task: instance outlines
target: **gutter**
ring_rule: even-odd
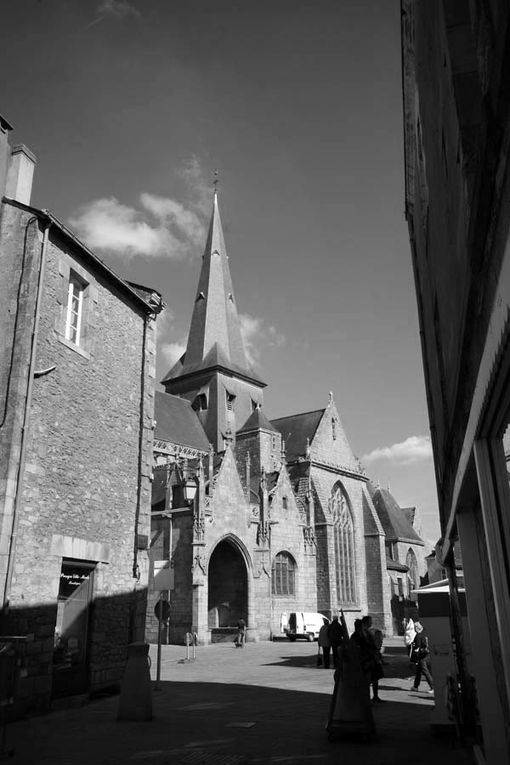
[[[30,352],[27,387],[20,444],[20,454],[17,473],[11,532],[9,543],[6,578],[3,596],[3,608],[8,607],[10,590],[13,576],[20,506],[23,488],[23,480],[26,456],[26,448],[29,425],[37,345],[42,294],[42,288],[44,277],[49,230],[51,226],[51,220],[47,219],[42,241],[35,307]],[[27,223],[27,227],[39,217],[38,215]]]

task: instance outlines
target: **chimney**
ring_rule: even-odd
[[[5,195],[15,200],[24,204],[29,205],[31,196],[33,176],[36,160],[35,156],[32,153],[25,145],[21,144],[12,148],[6,183]]]
[[[8,121],[0,115],[0,198],[4,195],[5,191],[10,155],[9,134],[12,129],[12,127]]]

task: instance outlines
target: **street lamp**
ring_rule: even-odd
[[[190,504],[194,501],[197,491],[197,480],[193,477],[189,477],[185,482],[183,486],[184,498],[186,502]]]

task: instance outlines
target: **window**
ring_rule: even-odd
[[[294,560],[290,554],[286,552],[280,552],[275,556],[272,569],[272,591],[274,595],[294,596],[295,592],[295,564]]]
[[[251,405],[252,411],[255,411],[258,407],[258,403],[252,399],[251,401]]]
[[[203,411],[207,410],[207,397],[205,393],[201,393],[196,396],[191,405],[195,411]]]
[[[337,484],[333,488],[330,500],[330,507],[333,523],[333,533],[335,556],[335,569],[338,600],[340,604],[356,602],[356,589],[354,539],[354,529],[353,522],[347,499],[341,486]]]
[[[83,308],[85,285],[72,273],[69,281],[65,331],[65,339],[79,346],[82,338]]]
[[[226,401],[227,411],[228,411],[232,412],[236,396],[227,391],[226,392]]]
[[[332,436],[333,440],[336,440],[337,437],[336,420],[335,418],[332,418],[331,422],[332,428]]]
[[[288,510],[288,500],[287,496],[283,496],[282,499],[282,508],[286,510],[287,508]]]
[[[396,560],[395,547],[395,543],[393,542],[385,542],[386,552],[387,556],[392,560]]]

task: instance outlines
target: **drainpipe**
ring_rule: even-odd
[[[34,321],[32,332],[26,397],[23,418],[23,423],[21,431],[20,452],[16,483],[11,534],[10,538],[5,586],[3,597],[3,609],[8,606],[10,590],[13,576],[19,513],[23,488],[23,481],[26,453],[27,438],[28,434],[34,375],[42,294],[49,230],[52,222],[46,219],[41,250],[39,271],[37,287]]]

